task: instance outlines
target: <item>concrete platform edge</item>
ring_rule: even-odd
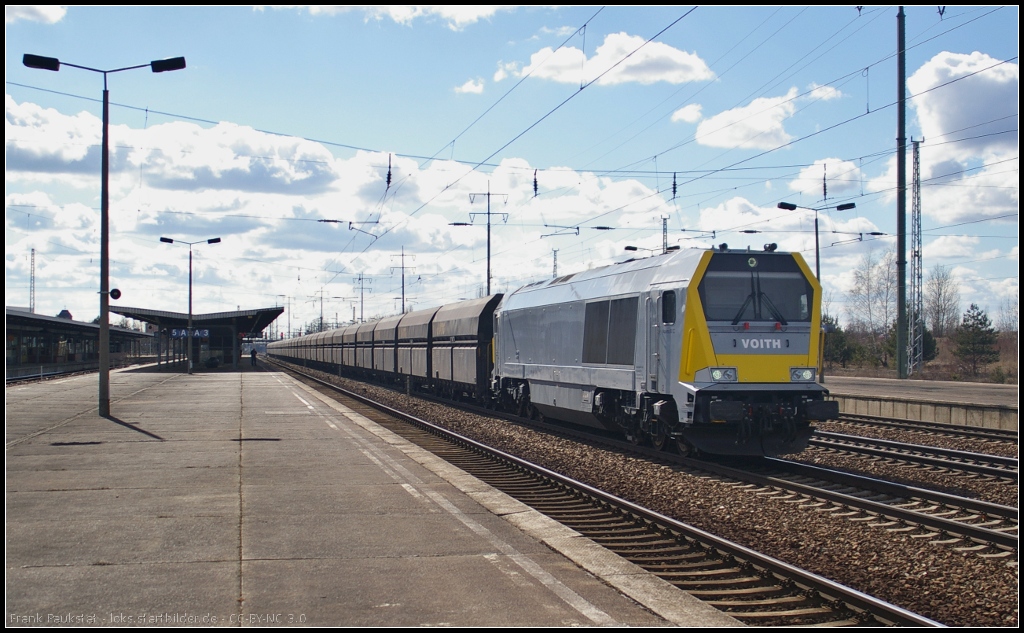
[[[586,537],[538,512],[430,453],[412,444],[364,417],[297,381],[288,377],[300,388],[384,441],[398,448],[411,458],[472,498],[489,511],[507,521],[635,601],[666,620],[679,626],[693,626],[694,617],[702,620],[702,626],[745,626],[742,622],[706,604],[682,590],[613,553]]]

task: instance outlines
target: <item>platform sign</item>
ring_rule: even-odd
[[[172,339],[173,338],[188,338],[188,328],[182,328],[180,329],[170,329]],[[195,338],[209,338],[209,329],[192,329],[192,336]]]

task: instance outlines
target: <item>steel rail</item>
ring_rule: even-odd
[[[948,424],[901,418],[893,418],[854,413],[841,413],[837,423],[863,424],[887,427],[923,433],[932,432],[944,435],[960,436],[1006,442],[1016,442],[1019,436],[1018,431],[1003,429],[995,429],[955,424]]]
[[[906,444],[856,436],[816,431],[808,443],[817,447],[837,449],[889,458],[906,460],[916,463],[1007,479],[1017,480],[1017,459],[950,450],[919,445]],[[1005,464],[1005,467],[993,466],[955,461],[953,457],[964,459],[972,458],[992,464]],[[929,458],[926,454],[945,454],[952,459]],[[912,454],[904,451],[913,451],[920,454]]]
[[[699,468],[724,476],[765,486],[775,487],[806,496],[827,501],[907,524],[918,525],[983,544],[993,544],[1010,549],[1018,549],[1018,536],[920,512],[809,485],[792,482],[772,475],[764,475],[711,462],[693,460]],[[849,475],[850,481],[858,481],[870,490],[875,482],[886,485],[892,495],[901,489],[904,494],[911,495],[909,487],[859,476]],[[809,466],[807,473],[822,478],[826,473],[832,476],[846,474],[828,470],[815,475]],[[987,504],[989,510],[1006,509],[1016,515],[1017,509]],[[782,463],[788,469],[792,463],[784,460],[773,460]],[[917,489],[928,496],[932,491]],[[960,497],[945,496],[960,502]]]

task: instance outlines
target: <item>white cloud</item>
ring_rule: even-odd
[[[968,55],[943,52],[930,59],[907,80],[909,92],[916,96],[909,102],[915,111],[922,134],[926,141],[947,143],[957,139],[971,139],[942,146],[931,152],[934,160],[941,161],[966,155],[981,157],[1018,152],[1018,135],[1015,130],[1019,99],[1019,68],[1017,64],[1003,63],[982,53],[975,52]],[[990,135],[1008,130],[1012,133]]]
[[[698,104],[689,104],[677,110],[672,114],[671,119],[672,122],[678,122],[695,123],[701,119],[702,113],[702,106]]]
[[[811,88],[810,97],[815,100],[830,100],[837,99],[843,96],[839,90],[830,86],[823,86],[816,84],[812,84]]]
[[[92,172],[99,169],[98,155],[101,127],[101,120],[86,111],[73,116],[62,115],[53,109],[45,109],[33,103],[18,103],[9,95],[5,95],[5,137],[7,170],[37,170],[45,172],[55,169],[57,163],[69,164],[85,161],[91,151],[94,155],[95,167],[91,165],[87,168]]]
[[[468,80],[463,85],[455,87],[454,91],[459,94],[482,94],[484,90],[484,85],[483,80],[478,78],[474,80]]]
[[[193,123],[174,122],[137,130],[119,125],[111,125],[111,187],[116,187],[119,176],[127,179],[123,186],[136,186],[141,176],[149,186],[167,189],[222,189],[248,191],[310,193],[327,189],[337,178],[333,157],[321,144],[297,138],[266,134],[245,126],[223,123],[207,129]],[[28,103],[19,104],[7,95],[5,127],[7,179],[44,181],[70,175],[80,177],[79,186],[92,187],[100,167],[100,119],[88,113],[69,116]]]
[[[578,84],[593,81],[606,72],[599,82],[602,86],[626,83],[638,83],[646,85],[662,82],[677,84],[714,79],[714,74],[698,55],[680,50],[659,42],[650,42],[644,45],[644,38],[623,33],[608,35],[589,60],[581,50],[574,47],[567,47],[555,50],[547,46],[531,56],[530,64],[520,70],[520,77],[531,72],[533,77],[547,79],[561,83]]]
[[[510,63],[499,62],[498,67],[493,76],[493,81],[499,82],[511,76],[518,76],[520,65],[516,62],[508,62]]]
[[[560,27],[541,27],[539,30],[541,34],[559,37],[567,37],[575,33],[579,30],[579,27],[573,26],[564,26]]]
[[[11,24],[20,20],[24,20],[52,24],[58,22],[65,16],[68,9],[64,6],[36,5],[5,5],[5,24]]]
[[[1019,135],[1016,129],[1019,99],[1019,66],[1011,63],[1003,63],[982,53],[961,54],[944,52],[933,57],[907,79],[908,89],[915,97],[909,101],[924,139],[919,148],[922,180],[922,213],[941,224],[949,224],[983,218],[994,218],[1017,213],[1019,209]],[[886,192],[888,199],[895,197],[896,162],[894,157],[887,163],[887,171],[870,183],[870,190]],[[908,145],[907,158],[908,184],[912,167],[912,148]]]
[[[855,163],[837,158],[828,158],[815,161],[813,165],[802,169],[797,177],[789,182],[790,191],[812,194],[816,196],[823,194],[823,180],[827,188],[827,193],[830,198],[837,194],[856,192],[860,190],[863,177],[859,168]]]
[[[972,236],[940,236],[923,245],[923,258],[928,261],[944,260],[952,258],[975,257],[980,239]]]
[[[365,6],[333,5],[316,5],[312,6],[275,6],[270,8],[307,10],[312,15],[334,15],[351,12],[363,12],[366,21],[389,19],[401,25],[410,25],[417,20],[426,20],[439,19],[447,23],[448,28],[457,31],[482,20],[490,18],[500,11],[513,11],[517,7],[511,6],[483,5],[464,6],[456,5],[433,6],[415,5],[387,5]],[[263,6],[256,9],[262,10]]]
[[[728,148],[771,149],[789,142],[792,137],[783,129],[783,122],[795,113],[796,88],[791,88],[785,96],[754,99],[749,105],[728,110],[703,120],[699,125],[696,134],[696,140],[703,145]]]

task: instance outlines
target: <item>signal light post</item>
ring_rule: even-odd
[[[99,390],[98,413],[101,417],[110,417],[109,376],[110,361],[109,298],[109,190],[108,186],[109,174],[109,92],[107,86],[107,74],[141,68],[149,66],[154,73],[184,69],[186,66],[185,57],[176,57],[138,65],[108,70],[104,70],[63,62],[65,66],[101,73],[104,80],[102,107],[101,205],[100,309],[99,354]],[[23,63],[26,67],[59,72],[62,62],[57,58],[28,54],[24,54]]]

